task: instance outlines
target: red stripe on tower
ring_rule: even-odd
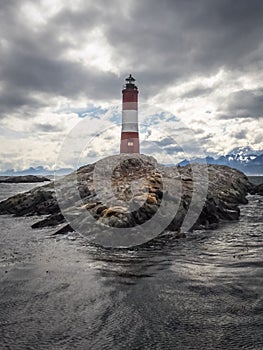
[[[126,79],[126,83],[122,92],[122,129],[121,136],[120,153],[140,153],[139,141],[138,118],[138,89],[134,82],[136,80],[131,75]]]

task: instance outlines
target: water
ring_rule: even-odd
[[[168,233],[167,238],[133,250],[105,250],[90,246],[77,236],[49,238],[54,229],[32,230],[29,226],[36,221],[33,217],[19,218],[1,215],[0,272],[1,281],[0,292],[0,316],[2,349],[81,349],[221,349],[263,349],[263,338],[262,334],[263,322],[262,254],[263,250],[263,222],[262,218],[263,196],[248,196],[249,204],[241,207],[241,217],[238,222],[224,223],[219,229],[212,231],[195,231],[184,239],[176,240]],[[35,184],[19,184],[11,185],[3,185],[2,197],[35,186]]]
[[[256,184],[254,185],[258,185],[262,183],[263,181],[263,176],[248,176],[249,179],[251,183]]]

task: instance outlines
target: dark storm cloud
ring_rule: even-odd
[[[25,107],[28,109],[33,109],[42,107],[48,104],[44,101],[32,96],[30,96],[30,94],[25,93],[20,89],[14,88],[13,86],[10,90],[10,87],[4,87],[2,92],[0,94],[0,119],[5,117],[5,115],[17,109],[21,109],[21,108]]]
[[[234,117],[241,118],[263,118],[263,89],[259,89],[257,90],[243,90],[235,92],[231,94],[226,102],[221,108],[222,112],[219,115],[219,119],[229,119]]]
[[[250,113],[251,117],[262,117],[263,115],[263,89],[259,89],[261,90],[245,90],[234,93],[231,95],[228,104],[228,110],[232,111],[236,111],[236,110]]]
[[[217,0],[186,1],[176,0],[156,1],[148,0],[139,2],[137,7],[133,7],[130,20],[122,17],[115,23],[108,26],[107,36],[112,45],[115,45],[117,56],[125,53],[130,66],[137,71],[141,81],[154,92],[172,82],[188,78],[195,74],[203,74],[208,75],[215,72],[220,68],[243,70],[249,69],[250,54],[260,46],[263,30],[262,22],[263,8],[263,2],[259,0],[243,0],[239,1]],[[258,52],[253,62],[253,66],[260,65],[262,55]]]
[[[24,2],[10,1],[10,4],[4,1],[0,3],[1,9],[1,17],[0,28],[2,36],[2,43],[0,40],[0,78],[3,85],[3,92],[0,91],[0,115],[26,105],[37,107],[37,100],[31,97],[32,93],[40,93],[49,94],[51,98],[58,95],[73,98],[82,94],[87,96],[87,100],[92,98],[99,100],[103,99],[114,98],[119,91],[120,82],[116,75],[109,72],[105,73],[92,68],[84,67],[81,63],[70,61],[65,53],[68,48],[80,45],[78,27],[75,27],[75,33],[72,33],[72,29],[69,24],[72,19],[67,11],[62,11],[42,29],[35,31],[33,26],[31,27],[29,23],[25,23],[25,19],[21,16],[20,7]],[[63,34],[67,27],[76,38],[75,44],[70,43],[59,40],[59,34]],[[88,24],[86,16],[86,21],[81,22],[79,18],[76,20],[83,29],[89,31],[94,27]],[[91,17],[95,18],[94,13]]]
[[[263,34],[262,20],[263,16],[263,2],[259,0],[241,0],[237,1],[221,0],[190,0],[186,1],[176,0],[147,0],[130,3],[130,9],[128,14],[120,10],[126,5],[120,1],[112,1],[110,6],[105,7],[105,1],[84,1],[78,9],[71,10],[66,5],[42,27],[37,30],[24,19],[20,10],[25,1],[5,1],[0,1],[1,11],[0,26],[2,41],[0,45],[0,77],[5,89],[5,98],[10,109],[26,104],[33,104],[37,102],[29,96],[33,93],[43,93],[52,97],[57,95],[72,98],[83,95],[90,99],[106,100],[118,97],[122,78],[128,73],[133,72],[138,80],[142,97],[157,93],[174,83],[187,80],[194,76],[214,74],[221,68],[245,72],[259,69],[262,63],[262,53],[259,48]],[[85,66],[80,62],[71,62],[66,53],[69,48],[80,49],[85,41],[85,35],[95,28],[99,28],[105,35],[113,51],[114,59],[117,66],[120,59],[126,62],[120,77],[110,72],[104,72]],[[211,92],[201,88],[188,92],[188,98]],[[71,40],[63,39],[69,36]]]
[[[50,57],[45,57],[33,52],[20,52],[14,48],[13,54],[6,62],[3,66],[1,76],[4,81],[8,81],[7,87],[11,88],[14,87],[22,89],[25,93],[29,91],[49,93],[54,95],[59,94],[63,96],[74,97],[81,93],[85,93],[93,98],[101,99],[102,98],[110,98],[114,97],[114,91],[118,91],[119,86],[118,81],[114,75],[110,73],[97,72],[93,70],[89,70],[78,64],[64,59],[58,59]],[[109,90],[101,88],[103,84],[107,85]],[[0,61],[4,61],[6,57],[2,57]]]

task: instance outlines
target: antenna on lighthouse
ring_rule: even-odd
[[[131,74],[125,79],[126,83],[122,91],[122,129],[121,136],[120,153],[140,153],[139,140],[138,115],[138,89],[134,82],[136,81]]]
[[[131,73],[128,78],[124,79],[129,83],[135,82],[135,80],[132,76]]]

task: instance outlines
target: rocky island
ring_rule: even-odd
[[[75,230],[93,230],[90,219],[95,223],[104,227],[119,228],[137,228],[145,224],[160,212],[156,222],[163,230],[175,231],[179,236],[187,230],[195,229],[214,228],[221,220],[238,220],[240,213],[239,204],[247,204],[246,195],[254,190],[253,186],[242,172],[226,166],[197,164],[190,164],[182,167],[178,166],[166,166],[159,164],[153,157],[132,154],[108,157],[93,164],[86,165],[66,176],[48,184],[14,196],[5,200],[0,203],[0,214],[12,214],[18,216],[29,215],[36,216],[36,223],[31,226],[37,228],[49,226],[57,227],[56,234],[65,233]],[[45,215],[44,219],[38,220],[37,217]]]
[[[23,175],[19,176],[0,176],[0,183],[32,183],[45,182],[50,181],[50,179],[46,177],[42,176],[30,175]]]

